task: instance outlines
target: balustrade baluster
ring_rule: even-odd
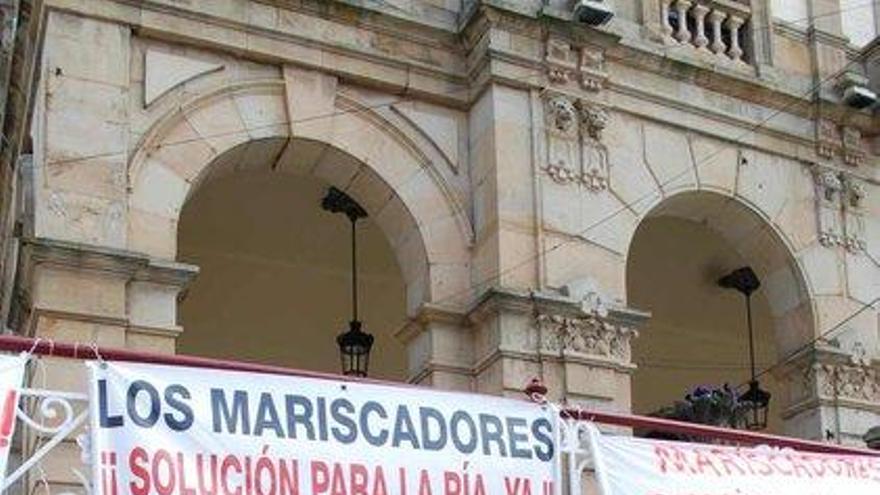
[[[706,6],[702,4],[695,4],[692,10],[695,21],[695,31],[693,41],[695,45],[698,49],[704,49],[707,45],[709,41],[705,33],[705,16],[709,13],[710,9]]]
[[[709,15],[709,20],[712,27],[712,41],[710,47],[713,52],[719,55],[724,54],[726,50],[726,46],[722,37],[722,23],[727,16],[727,14],[719,10],[712,10]]]
[[[671,24],[669,19],[670,13],[670,5],[675,0],[660,0],[661,14],[661,31],[665,38],[671,38],[674,30]]]
[[[730,58],[737,62],[743,61],[742,60],[743,51],[739,43],[739,33],[740,27],[744,24],[744,20],[740,17],[732,15],[728,17],[726,24],[730,32],[730,47],[728,51]]]
[[[691,34],[688,28],[687,17],[688,11],[693,4],[690,0],[675,0],[675,6],[678,16],[678,29],[674,37],[681,43],[689,42],[691,39]]]

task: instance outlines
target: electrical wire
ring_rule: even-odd
[[[880,295],[868,303],[862,303],[859,309],[848,315],[829,328],[821,332],[817,336],[788,354],[785,358],[779,360],[775,363],[759,372],[756,376],[759,377],[766,375],[776,369],[789,363],[798,357],[804,352],[812,348],[818,343],[823,340],[827,340],[831,335],[835,331],[861,314],[868,309],[872,309],[880,300]]]

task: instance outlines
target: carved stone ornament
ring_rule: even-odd
[[[833,203],[837,201],[839,195],[843,190],[843,184],[838,173],[834,170],[820,167],[814,168],[814,176],[815,182],[818,188],[819,196],[825,201]]]
[[[598,91],[603,88],[608,78],[608,75],[605,69],[605,60],[604,51],[596,47],[585,46],[581,48],[580,57],[579,73],[581,88],[591,91]]]
[[[571,46],[567,41],[556,38],[549,38],[546,45],[545,62],[549,80],[555,84],[566,84],[572,79],[577,68],[577,63],[576,56]]]
[[[839,153],[844,163],[855,168],[865,162],[867,154],[862,143],[862,135],[860,129],[849,126],[840,126],[833,121],[825,119],[819,119],[816,124],[816,152],[821,158],[831,159]]]
[[[577,112],[574,105],[570,99],[561,95],[553,95],[545,100],[545,124],[547,131],[547,163],[544,169],[553,181],[562,184],[577,182],[579,175],[577,168],[578,152],[577,148],[578,120]]]
[[[547,99],[545,109],[546,123],[551,130],[565,136],[572,136],[577,126],[577,113],[574,104],[567,98],[561,95],[554,95]]]
[[[609,164],[607,147],[601,142],[602,132],[608,124],[609,118],[608,112],[600,106],[581,100],[574,102],[564,95],[552,95],[547,98],[545,105],[545,119],[547,127],[548,154],[547,163],[543,169],[553,181],[561,185],[578,184],[590,191],[597,192],[608,188]]]
[[[791,405],[817,399],[829,401],[840,400],[846,400],[863,403],[880,404],[880,371],[869,364],[856,359],[848,363],[811,363],[799,370],[796,376],[800,378],[792,382],[791,397]]]
[[[862,207],[866,192],[863,182],[859,179],[847,174],[842,176],[841,185],[844,192],[844,195],[847,207],[857,209]]]
[[[864,162],[866,155],[862,145],[861,133],[857,128],[845,126],[841,128],[843,159],[846,164],[854,167],[860,165]]]
[[[865,239],[865,223],[862,214],[857,212],[847,211],[845,214],[845,233],[843,243],[843,247],[852,254],[857,254],[867,252],[867,243]]]
[[[843,227],[844,223],[843,213],[840,203],[840,198],[843,191],[843,183],[838,172],[830,168],[815,166],[812,171],[816,190],[816,216],[818,225],[819,241],[823,246],[830,247],[841,246],[845,244]]]
[[[538,314],[535,319],[541,336],[541,349],[548,352],[570,352],[613,359],[620,362],[627,363],[631,362],[631,340],[639,334],[636,330],[629,328],[612,324],[596,316],[570,317],[556,315]]]
[[[832,121],[824,119],[819,119],[816,124],[816,153],[823,158],[829,159],[833,157],[835,153],[841,146],[841,139],[838,130],[837,125]]]
[[[547,41],[545,55],[545,65],[550,82],[557,85],[564,85],[576,80],[583,89],[590,91],[598,91],[603,88],[608,77],[605,67],[605,59],[604,52],[601,48],[592,46],[574,47],[567,41],[559,38],[550,37]]]
[[[820,397],[846,399],[861,402],[880,403],[880,375],[876,369],[868,366],[853,364],[823,364],[816,367],[816,378]]]
[[[601,140],[601,133],[606,127],[610,118],[608,112],[603,108],[596,105],[587,103],[582,100],[578,102],[578,109],[580,110],[581,122],[584,127],[584,132],[590,137],[597,140]]]
[[[859,179],[848,174],[842,174],[843,191],[841,198],[844,220],[844,234],[843,246],[850,252],[854,254],[863,253],[867,251],[866,233],[863,207],[866,191],[863,182]]]
[[[814,166],[813,174],[816,186],[816,209],[820,244],[829,247],[842,247],[853,254],[866,252],[865,229],[862,207],[866,192],[861,180],[849,174],[840,172],[826,167]]]

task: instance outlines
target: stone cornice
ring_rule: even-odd
[[[424,327],[432,323],[436,323],[449,325],[460,328],[468,328],[465,314],[455,310],[427,303],[421,306],[415,315],[410,317],[403,325],[394,332],[394,337],[399,341],[403,343],[408,342],[417,336],[422,332]]]
[[[167,260],[156,259],[140,253],[85,244],[41,238],[22,239],[21,252],[21,262],[25,267],[25,273],[30,273],[29,267],[40,265],[49,265],[63,268],[92,270],[126,277],[132,280],[184,287],[198,274],[198,266]]]
[[[584,309],[583,301],[559,295],[541,292],[529,292],[495,287],[488,290],[482,295],[467,313],[468,320],[472,323],[478,323],[501,311],[508,311],[523,314],[549,314],[562,317],[573,318],[581,318],[594,316]],[[650,313],[620,306],[608,306],[607,315],[603,315],[602,319],[612,324],[635,328],[645,323],[650,316]]]
[[[540,74],[544,62],[535,49],[526,54],[492,45],[495,31],[523,36],[533,42],[543,42],[550,33],[577,45],[594,45],[604,52],[609,67],[606,78],[608,89],[641,97],[649,93],[649,88],[615,79],[615,65],[655,77],[681,81],[708,90],[730,95],[732,101],[750,102],[782,113],[778,121],[794,115],[807,119],[814,118],[815,106],[799,96],[803,93],[787,86],[782,78],[776,82],[702,63],[682,54],[670,56],[658,45],[645,40],[619,36],[605,28],[595,29],[531,11],[511,11],[505,2],[484,2],[471,10],[462,22],[459,34],[372,12],[356,27],[396,40],[402,49],[380,51],[374,48],[356,48],[244,19],[234,19],[146,0],[46,0],[53,8],[111,20],[132,26],[136,32],[158,38],[179,39],[181,26],[191,26],[185,33],[188,42],[264,60],[302,65],[329,72],[362,85],[466,109],[492,81],[524,88],[545,88],[550,84],[548,78]],[[750,130],[762,119],[738,119],[725,114],[722,107],[688,105],[663,92],[649,95],[657,104]],[[786,129],[772,129],[770,124],[762,124],[761,134],[783,141],[777,150],[809,145],[805,137]],[[837,118],[847,117],[848,125],[864,128],[873,126],[870,114],[823,103],[826,113]],[[323,20],[335,20],[340,27],[348,26],[341,19],[331,18],[328,10],[318,11],[311,0],[295,8],[302,13],[319,12]],[[432,50],[441,55],[445,63],[432,63],[417,55]],[[177,26],[167,25],[162,16],[176,19]],[[356,13],[358,8],[346,5],[345,12]],[[278,0],[276,5],[287,6],[286,2]]]
[[[483,15],[491,19],[491,28],[530,38],[545,39],[550,35],[564,39],[574,45],[597,44],[605,49],[605,56],[609,63],[624,65],[651,75],[680,81],[713,91],[727,94],[734,92],[742,101],[767,107],[781,113],[812,119],[815,112],[812,96],[798,84],[790,84],[784,74],[766,78],[757,76],[757,71],[746,66],[726,68],[691,55],[686,49],[677,50],[641,38],[623,37],[607,28],[593,29],[567,20],[562,16],[544,16],[540,18],[551,21],[541,23],[537,17],[531,18],[520,12],[512,12],[496,5],[482,8]],[[872,114],[867,111],[858,111],[830,101],[823,101],[827,112],[839,119],[846,119],[849,125],[867,129],[874,125]],[[528,68],[540,62],[518,54],[504,52],[490,47],[484,55]],[[808,36],[818,36],[822,43],[838,46],[846,39],[817,31],[803,34],[805,44]],[[548,84],[545,79],[531,78],[531,86],[543,87]],[[711,108],[702,108],[701,114],[714,114],[719,113]],[[612,71],[609,81],[614,86],[615,79]],[[667,96],[667,104],[678,103]]]
[[[810,27],[806,31],[808,37],[818,42],[838,48],[842,50],[845,50],[849,48],[849,39],[843,35],[831,33],[814,27]]]
[[[363,9],[338,2],[339,8],[335,10],[322,7],[323,0],[307,0],[286,6],[286,10],[318,17],[343,27],[349,26],[361,30],[371,31],[384,41],[374,40],[369,50],[355,48],[339,43],[337,39],[325,40],[310,37],[307,33],[270,27],[245,19],[234,19],[203,8],[205,4],[198,4],[203,10],[187,9],[185,4],[170,5],[152,0],[46,0],[47,10],[65,11],[131,26],[136,33],[156,38],[208,47],[241,56],[244,52],[255,59],[305,66],[334,73],[344,79],[357,80],[360,84],[435,100],[454,106],[464,106],[469,100],[467,91],[449,91],[450,86],[465,86],[464,53],[458,34],[395,17],[380,15],[376,12],[363,16]],[[451,63],[425,59],[425,54],[433,50],[444,54]],[[379,49],[388,45],[400,46],[393,56]],[[279,0],[275,2],[279,7],[287,3]],[[328,16],[327,12],[339,14],[336,18]],[[375,70],[362,70],[371,65]]]
[[[635,373],[637,366],[601,356],[567,352],[562,355],[555,353],[542,352],[540,357],[534,352],[524,352],[519,350],[499,348],[478,359],[471,373],[479,374],[500,360],[506,358],[535,363],[568,363],[613,370],[621,373],[630,374]]]

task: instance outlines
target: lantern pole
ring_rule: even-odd
[[[357,239],[356,226],[358,217],[354,216],[349,216],[351,223],[351,255],[352,277],[352,306],[353,320],[358,322],[358,279],[357,256]]]

